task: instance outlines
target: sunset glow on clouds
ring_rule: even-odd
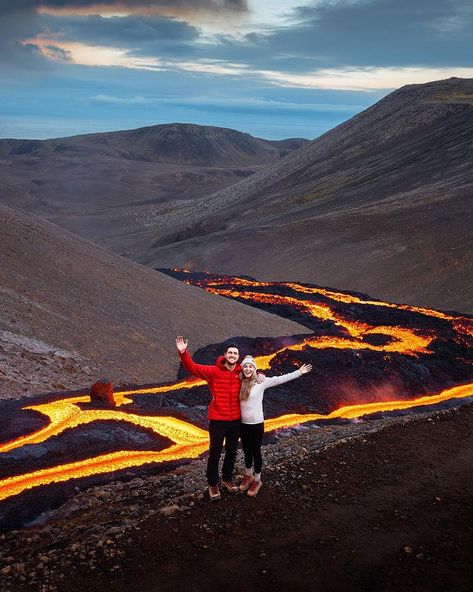
[[[102,46],[93,46],[75,42],[69,42],[38,38],[27,40],[23,43],[36,45],[44,56],[54,61],[64,61],[79,65],[117,67],[158,71],[163,69],[184,71],[217,75],[238,75],[246,71],[245,65],[221,62],[217,60],[203,60],[196,62],[192,62],[173,60],[161,60],[157,58],[134,56],[124,49]],[[57,48],[63,51],[58,53]]]
[[[47,116],[47,104],[52,116],[60,113],[91,125],[94,117],[109,129],[136,122],[136,126],[180,119],[197,123],[227,126],[274,138],[286,136],[292,126],[294,135],[312,137],[358,112],[394,88],[454,76],[473,77],[473,50],[468,38],[473,22],[473,12],[468,0],[283,0],[277,3],[266,0],[149,0],[110,2],[79,0],[21,0],[16,3],[0,1],[0,74],[3,111],[0,115],[0,137],[3,122],[13,122],[21,112],[31,117]],[[114,113],[101,111],[106,102],[95,101],[87,106],[88,97],[115,97]],[[282,122],[270,105],[292,105]],[[330,116],[319,104],[343,105]],[[159,122],[149,107],[160,100]],[[255,105],[268,105],[265,118]],[[34,95],[45,96],[39,108]],[[312,104],[316,107],[312,112],[302,106]],[[309,113],[317,113],[317,119],[307,119]]]
[[[248,76],[259,77],[281,87],[294,88],[329,89],[360,91],[364,92],[394,88],[407,84],[418,84],[453,76],[468,78],[473,76],[473,68],[372,67],[368,66],[360,68],[319,69],[302,74],[270,70],[255,70],[244,64],[237,64],[216,60],[200,60],[195,62],[174,60],[162,60],[153,57],[135,56],[125,49],[102,46],[92,46],[80,43],[37,38],[24,41],[26,43],[36,45],[47,58],[56,61],[69,61],[75,64],[89,66],[105,66],[158,71],[165,70],[185,71],[220,76]],[[63,52],[58,52],[58,48]]]
[[[361,91],[365,92],[399,87],[408,84],[417,84],[429,82],[454,76],[468,78],[473,77],[473,68],[425,68],[407,67],[395,68],[371,67],[359,68],[322,69],[304,74],[295,74],[271,71],[260,72],[260,74],[275,84],[285,87],[297,87],[317,89],[331,89]]]

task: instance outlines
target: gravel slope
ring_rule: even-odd
[[[175,334],[186,334],[189,338],[193,351],[212,342],[220,342],[233,336],[273,336],[306,333],[307,329],[290,321],[205,292],[118,256],[39,218],[0,205],[0,250],[2,254],[0,270],[0,341],[2,348],[0,359],[0,397],[7,397],[22,394],[85,387],[104,374],[116,383],[143,384],[174,379],[179,365],[174,342]]]

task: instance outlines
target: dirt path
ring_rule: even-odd
[[[338,445],[311,457],[272,467],[264,472],[264,486],[256,499],[226,494],[220,502],[211,504],[206,497],[193,507],[166,520],[152,518],[130,537],[125,548],[124,565],[120,572],[97,576],[81,573],[59,589],[70,592],[77,590],[120,592],[132,589],[138,592],[185,590],[194,591],[221,590],[260,591],[315,590],[322,592],[358,591],[471,592],[473,579],[473,429],[473,407],[464,407],[429,420],[423,419],[390,427]]]

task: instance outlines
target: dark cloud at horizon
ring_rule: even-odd
[[[193,53],[192,43],[198,39],[200,33],[196,27],[179,20],[158,16],[146,17],[135,15],[126,17],[106,18],[97,15],[70,17],[72,16],[63,17],[44,15],[42,21],[49,30],[61,30],[62,35],[70,41],[113,46],[130,47],[134,49],[136,54],[145,53],[151,51],[164,51],[168,53],[172,52],[179,55],[183,53]]]
[[[51,66],[47,59],[40,53],[35,45],[21,43],[25,39],[32,38],[40,32],[42,27],[39,21],[39,16],[33,12],[29,12],[21,13],[21,18],[18,18],[17,14],[12,11],[0,17],[0,73],[2,78],[10,79],[16,75],[21,75],[22,70],[30,71],[36,69],[46,69]],[[15,72],[18,68],[19,72]]]
[[[192,54],[191,43],[198,38],[199,33],[195,26],[181,20],[153,14],[149,16],[140,14],[140,9],[156,9],[156,11],[170,9],[177,14],[181,11],[224,13],[228,11],[238,13],[247,11],[247,0],[138,0],[105,1],[101,0],[19,0],[13,2],[7,0],[0,0],[0,66],[3,70],[3,74],[12,72],[15,67],[22,69],[47,68],[51,65],[35,45],[23,41],[48,31],[54,36],[56,32],[70,41],[87,42],[93,44],[118,44],[124,47],[132,46],[138,56],[150,45],[168,55]],[[129,9],[132,14],[114,18],[105,18],[99,15],[37,14],[39,8],[60,9],[81,9],[88,8],[104,8]],[[49,53],[67,61],[67,52],[51,43]]]

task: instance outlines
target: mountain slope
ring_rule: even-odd
[[[279,162],[269,166],[244,181],[181,208],[179,212],[164,212],[148,230],[143,231],[138,252],[125,242],[122,247],[126,254],[151,266],[187,266],[227,273],[256,275],[259,279],[300,280],[361,291],[386,299],[473,312],[473,299],[469,279],[473,270],[470,253],[473,247],[471,220],[473,198],[473,80],[453,79],[422,85],[411,85],[395,91],[375,105]]]
[[[174,379],[179,365],[173,342],[176,334],[185,334],[190,338],[191,352],[209,343],[223,341],[231,336],[244,335],[250,336],[304,333],[308,330],[297,324],[205,292],[106,251],[64,230],[38,218],[0,206],[0,248],[2,255],[0,270],[0,339],[3,354],[0,360],[0,398],[24,392],[39,392],[62,388],[85,387],[102,375],[108,376],[118,383],[148,383]]]
[[[103,133],[48,140],[0,140],[0,201],[9,206],[23,209],[50,220],[78,234],[101,244],[112,238],[119,246],[121,236],[141,230],[153,219],[156,207],[169,207],[169,203],[182,204],[232,184],[252,174],[263,166],[280,159],[308,141],[297,139],[273,142],[253,137],[235,130],[186,124],[170,124],[117,132]]]

